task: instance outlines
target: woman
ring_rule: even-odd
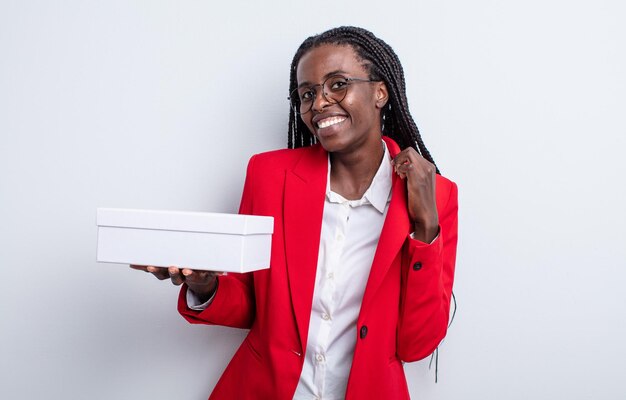
[[[174,268],[137,267],[182,286],[178,310],[191,323],[216,324],[251,329],[214,389],[210,399],[383,399],[409,399],[402,361],[417,361],[432,353],[446,334],[457,242],[457,185],[440,176],[408,110],[402,67],[392,48],[368,31],[353,27],[340,27],[306,39],[297,51],[291,67],[289,149],[254,155],[249,164],[239,213],[273,216],[275,222],[270,269],[250,273],[219,276],[215,273]]]

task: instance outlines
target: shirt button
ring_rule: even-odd
[[[322,318],[325,320],[329,320],[330,318],[330,316],[328,314],[324,313],[323,315],[322,313]]]
[[[327,278],[329,279],[333,279],[334,278],[334,274],[335,273],[331,272],[327,274]]]
[[[324,360],[324,356],[321,354],[317,354],[316,356],[316,360],[319,362],[323,362]]]
[[[368,330],[367,326],[363,325],[360,330],[360,338],[363,339],[367,336]]]
[[[416,262],[413,266],[413,270],[417,271],[421,269],[422,267],[422,263],[420,262]]]

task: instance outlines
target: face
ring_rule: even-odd
[[[386,103],[388,99],[388,93],[384,82],[358,82],[354,81],[347,88],[346,95],[340,103],[329,102],[322,94],[320,85],[316,87],[316,93],[312,105],[311,111],[301,115],[303,121],[311,132],[315,135],[320,143],[327,151],[340,153],[355,151],[365,146],[380,146],[381,129],[380,118],[380,110]],[[339,74],[347,78],[369,79],[369,75],[351,46],[343,45],[323,45],[312,49],[303,55],[298,64],[296,73],[298,85],[307,87],[321,84],[327,77]]]

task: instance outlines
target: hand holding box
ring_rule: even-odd
[[[170,267],[166,268],[162,267],[135,265],[130,264],[130,268],[150,273],[160,280],[170,279],[174,285],[178,286],[185,282],[190,290],[197,296],[201,303],[208,301],[214,294],[217,287],[217,277],[224,274],[223,272],[218,272],[187,269],[189,268]]]

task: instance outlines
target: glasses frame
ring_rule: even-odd
[[[347,77],[341,74],[334,74],[327,77],[321,84],[317,84],[310,86],[305,86],[306,89],[314,91],[314,96],[311,100],[308,110],[300,113],[302,104],[298,91],[301,87],[297,87],[293,90],[292,90],[288,99],[294,111],[298,115],[302,115],[306,114],[312,110],[313,105],[317,99],[318,93],[317,87],[322,87],[320,91],[324,99],[331,104],[339,104],[344,100],[348,93],[348,89],[353,83],[366,82],[372,83],[373,82],[381,82],[381,80],[375,80],[363,78]],[[324,90],[326,87],[326,83],[333,78],[343,78],[346,82],[345,92],[340,100],[336,100],[328,93]]]

